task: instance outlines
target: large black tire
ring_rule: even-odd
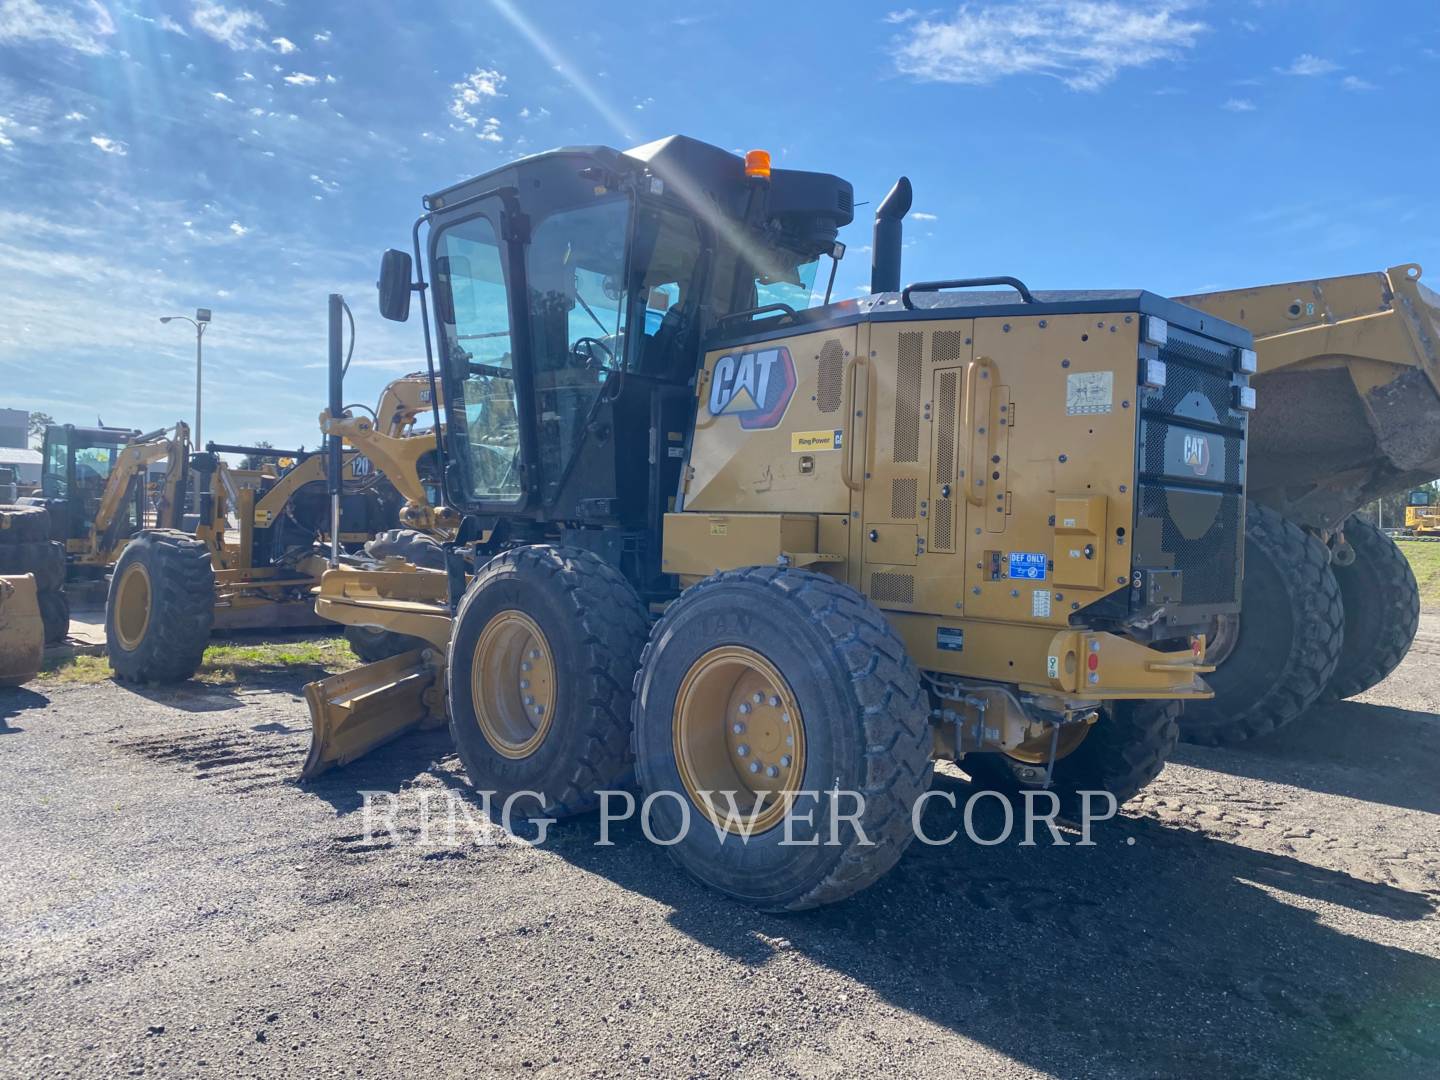
[[[2,504],[0,508],[0,546],[33,543],[48,540],[50,531],[50,519],[48,511],[43,507],[12,504]]]
[[[46,590],[38,592],[38,604],[44,627],[44,639],[47,646],[61,643],[67,639],[70,621],[70,609],[67,595],[63,591]]]
[[[394,556],[401,556],[414,565],[425,569],[442,570],[446,568],[444,549],[437,540],[425,533],[414,530],[392,529],[379,534],[364,545],[364,552],[372,558],[378,560]]]
[[[1269,508],[1252,504],[1247,507],[1245,566],[1241,614],[1233,646],[1207,680],[1216,693],[1214,699],[1188,702],[1179,726],[1182,740],[1203,745],[1227,745],[1268,734],[1292,722],[1322,696],[1339,659],[1345,629],[1339,586],[1331,569],[1328,547]]]
[[[1344,619],[1344,635],[1339,660],[1323,696],[1330,701],[1356,696],[1381,682],[1395,669],[1407,653],[1418,630],[1420,609],[1419,588],[1408,560],[1392,539],[1364,519],[1352,518],[1344,525],[1344,537],[1355,552],[1355,561],[1347,566],[1331,565],[1340,590]]]
[[[445,553],[439,542],[427,534],[413,530],[393,529],[381,533],[364,545],[365,554],[378,561],[397,555],[418,567],[434,570],[445,570]],[[352,651],[363,661],[369,663],[430,646],[423,639],[386,630],[359,626],[347,626],[344,635]]]
[[[705,885],[766,910],[799,910],[837,901],[867,887],[894,866],[914,836],[911,815],[915,800],[930,787],[932,771],[928,705],[915,663],[881,613],[860,593],[835,579],[807,570],[754,567],[718,573],[686,590],[654,627],[636,680],[635,749],[637,778],[651,802],[651,828],[658,839],[678,839],[667,849],[676,862]],[[675,750],[677,697],[698,661],[729,645],[760,655],[784,680],[801,716],[805,754],[792,809],[788,845],[784,821],[754,832],[743,844],[734,833],[719,834],[683,781]],[[858,831],[846,825],[830,833],[832,803],[843,813],[857,809],[848,791],[864,796]],[[804,842],[824,837],[815,847]]]
[[[1064,814],[1073,815],[1081,811],[1083,791],[1109,791],[1122,806],[1158,777],[1179,739],[1182,702],[1169,699],[1107,702],[1101,715],[1075,750],[1055,763],[1050,790],[1055,791]],[[993,753],[968,754],[959,764],[980,786],[1013,793],[1041,789],[1044,781],[1033,779],[1033,767],[1020,772],[1004,755]]]
[[[215,583],[208,548],[197,538],[171,529],[141,532],[128,543],[114,567],[106,608],[106,639],[110,666],[120,680],[141,683],[171,683],[192,677],[202,661],[214,622]]]
[[[567,547],[532,545],[504,551],[479,570],[458,607],[449,648],[447,670],[451,734],[474,788],[496,792],[497,804],[517,792],[532,791],[544,797],[515,803],[516,812],[560,817],[594,808],[598,801],[595,791],[615,788],[630,770],[631,688],[648,628],[648,615],[642,602],[621,572],[589,551]],[[503,733],[487,733],[480,713],[512,716],[524,692],[507,683],[478,688],[485,700],[478,702],[474,676],[482,636],[489,627],[515,621],[517,615],[538,627],[551,661],[549,721],[537,720],[530,746],[517,736],[506,751]],[[515,687],[526,676],[517,670]]]
[[[30,573],[34,575],[38,589],[52,591],[62,588],[65,580],[66,558],[64,545],[56,541],[42,540],[0,546],[0,574],[19,574]]]
[[[429,643],[420,638],[382,629],[351,625],[347,625],[343,634],[352,652],[363,662],[370,663],[389,658],[406,652],[429,647]]]

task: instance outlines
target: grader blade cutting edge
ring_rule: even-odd
[[[346,765],[379,746],[443,714],[440,707],[440,667],[433,662],[431,650],[413,650],[306,685],[304,689],[312,720],[312,741],[300,775],[302,780],[313,779],[332,767]]]

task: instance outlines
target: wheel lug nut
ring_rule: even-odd
[[[759,763],[752,761],[749,766],[749,771],[753,774],[758,773],[760,768]]]
[[[531,685],[529,679],[522,679],[519,684],[521,689],[529,689]]]
[[[781,756],[780,763],[781,767],[788,768],[791,766],[792,760],[789,754]]]
[[[784,724],[790,724],[790,718],[788,713],[782,713],[781,718],[781,722]]]
[[[756,704],[761,704],[764,700],[764,695],[758,692],[753,695],[752,701]]]
[[[740,722],[733,723],[732,729],[733,733],[738,735],[743,733],[745,730],[745,725]]]
[[[533,710],[536,716],[540,716],[544,714],[545,709],[544,705],[536,705]]]
[[[540,658],[540,654],[538,650],[532,649],[529,653],[530,660],[534,660]]]
[[[747,744],[740,744],[737,748],[737,754],[741,757],[745,757],[749,755],[750,749]]]
[[[790,735],[786,735],[786,746],[794,746],[794,738]]]
[[[520,665],[520,669],[527,672],[531,670],[532,664],[528,661],[523,661]]]
[[[751,707],[749,703],[741,703],[737,711],[742,715],[746,715],[750,713]]]
[[[768,704],[772,707],[778,707],[780,704],[780,697],[772,695],[768,700]]]
[[[525,695],[523,700],[525,705],[529,706],[534,704],[535,702],[533,695]]]
[[[768,778],[776,778],[779,773],[777,766],[771,765],[766,768],[765,771]]]

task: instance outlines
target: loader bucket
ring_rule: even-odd
[[[0,686],[18,686],[32,678],[41,670],[44,650],[44,631],[34,576],[27,574],[18,576],[0,576]]]
[[[305,685],[304,690],[312,719],[312,741],[301,772],[301,780],[312,779],[334,766],[346,765],[416,726],[430,726],[443,721],[443,668],[432,649],[407,652]]]
[[[1421,283],[1421,267],[1404,263],[1379,272],[1180,297],[1181,302],[1247,327],[1254,333],[1259,371],[1252,380],[1259,403],[1250,425],[1247,486],[1249,497],[1302,525],[1321,530],[1336,528],[1351,512],[1381,496],[1406,490],[1440,475],[1440,296]]]

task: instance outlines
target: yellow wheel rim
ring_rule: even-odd
[[[121,646],[127,651],[134,651],[143,640],[151,617],[151,581],[146,567],[141,562],[133,562],[125,569],[116,590],[114,626]]]
[[[803,781],[805,765],[805,733],[803,717],[788,683],[765,657],[742,646],[721,646],[706,653],[687,671],[677,695],[672,722],[674,753],[683,786],[693,805],[712,823],[736,833],[760,833],[781,822]],[[735,792],[733,819],[726,792]]]
[[[1052,749],[1052,736],[1047,734],[1021,744],[1004,752],[1006,756],[1018,762],[1031,765],[1043,765],[1049,762]],[[1058,739],[1054,743],[1054,753],[1057,761],[1066,757],[1075,751],[1088,735],[1091,724],[1073,723],[1062,726]]]
[[[545,739],[553,723],[556,689],[554,661],[545,635],[532,618],[516,610],[506,610],[493,616],[481,633],[473,653],[471,690],[477,721],[486,740],[499,754],[512,759],[522,759],[534,753]]]

